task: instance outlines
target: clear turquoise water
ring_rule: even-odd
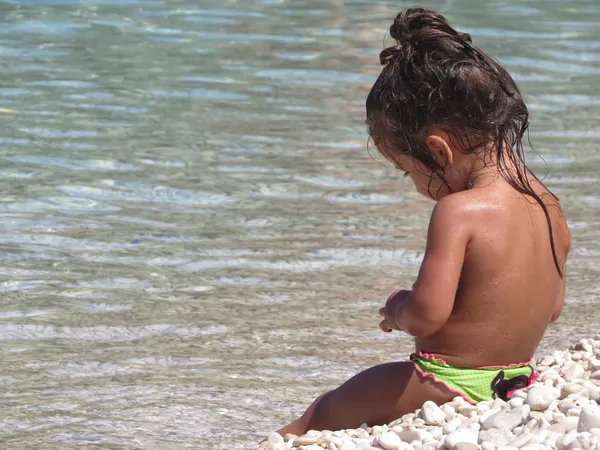
[[[413,193],[409,184],[378,158],[367,153],[363,101],[379,69],[377,59],[385,29],[403,2],[298,0],[138,1],[13,0],[0,2],[0,53],[2,68],[0,91],[0,285],[1,401],[0,442],[11,448],[244,448],[301,412],[312,398],[370,365],[406,357],[411,342],[404,336],[379,333],[377,311],[391,289],[412,284],[421,257],[430,203]],[[428,2],[508,67],[526,95],[532,112],[532,141],[546,163],[532,155],[531,164],[561,198],[573,229],[574,245],[569,268],[569,292],[563,318],[547,332],[541,351],[596,332],[600,321],[598,302],[600,195],[598,189],[600,130],[600,8],[593,0],[515,2],[450,0]]]

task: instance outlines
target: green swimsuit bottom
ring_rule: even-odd
[[[410,359],[418,373],[423,377],[442,384],[472,404],[497,398],[508,400],[516,390],[526,388],[537,380],[539,374],[535,371],[531,362],[512,364],[508,366],[497,366],[470,368],[456,367],[448,364],[443,360],[432,354],[420,352],[411,355]]]

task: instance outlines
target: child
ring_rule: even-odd
[[[333,430],[388,423],[418,408],[428,399],[440,405],[459,394],[471,403],[496,398],[508,399],[514,390],[530,385],[537,377],[530,362],[548,324],[557,319],[563,306],[566,279],[565,266],[571,237],[557,198],[525,167],[522,140],[528,126],[528,111],[513,78],[495,61],[471,43],[470,35],[455,31],[442,16],[428,9],[412,8],[398,14],[389,31],[396,44],[380,52],[383,69],[366,100],[368,132],[380,153],[413,180],[416,190],[436,202],[430,221],[424,260],[412,289],[395,291],[380,310],[382,331],[400,330],[415,337],[416,351],[407,362],[394,362],[370,368],[314,401],[302,417],[278,431],[300,435],[311,429]]]

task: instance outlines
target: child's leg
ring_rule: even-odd
[[[300,418],[278,431],[282,435],[289,433],[301,435],[312,429],[319,430],[335,430],[359,427],[363,422],[370,426],[388,423],[422,406],[425,401],[430,400],[440,404],[449,401],[457,395],[443,386],[421,378],[415,370],[411,362],[396,362],[376,366],[361,372],[336,389],[318,397]]]

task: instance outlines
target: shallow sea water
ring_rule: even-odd
[[[0,406],[0,441],[5,448],[72,448],[217,449],[246,448],[299,413],[318,394],[373,364],[406,358],[412,342],[405,336],[379,332],[377,310],[393,288],[412,285],[420,262],[431,203],[412,192],[410,184],[366,147],[364,99],[379,70],[377,58],[385,31],[398,9],[410,5],[398,1],[252,0],[128,0],[7,0],[0,2],[0,54],[3,72],[0,88],[0,294]],[[531,139],[544,160],[530,154],[531,165],[560,197],[570,221],[574,242],[569,268],[569,292],[563,318],[549,329],[540,351],[560,347],[597,331],[600,320],[597,279],[600,273],[600,194],[598,188],[600,129],[600,8],[596,1],[437,1],[427,2],[508,67],[525,94],[532,113]]]

